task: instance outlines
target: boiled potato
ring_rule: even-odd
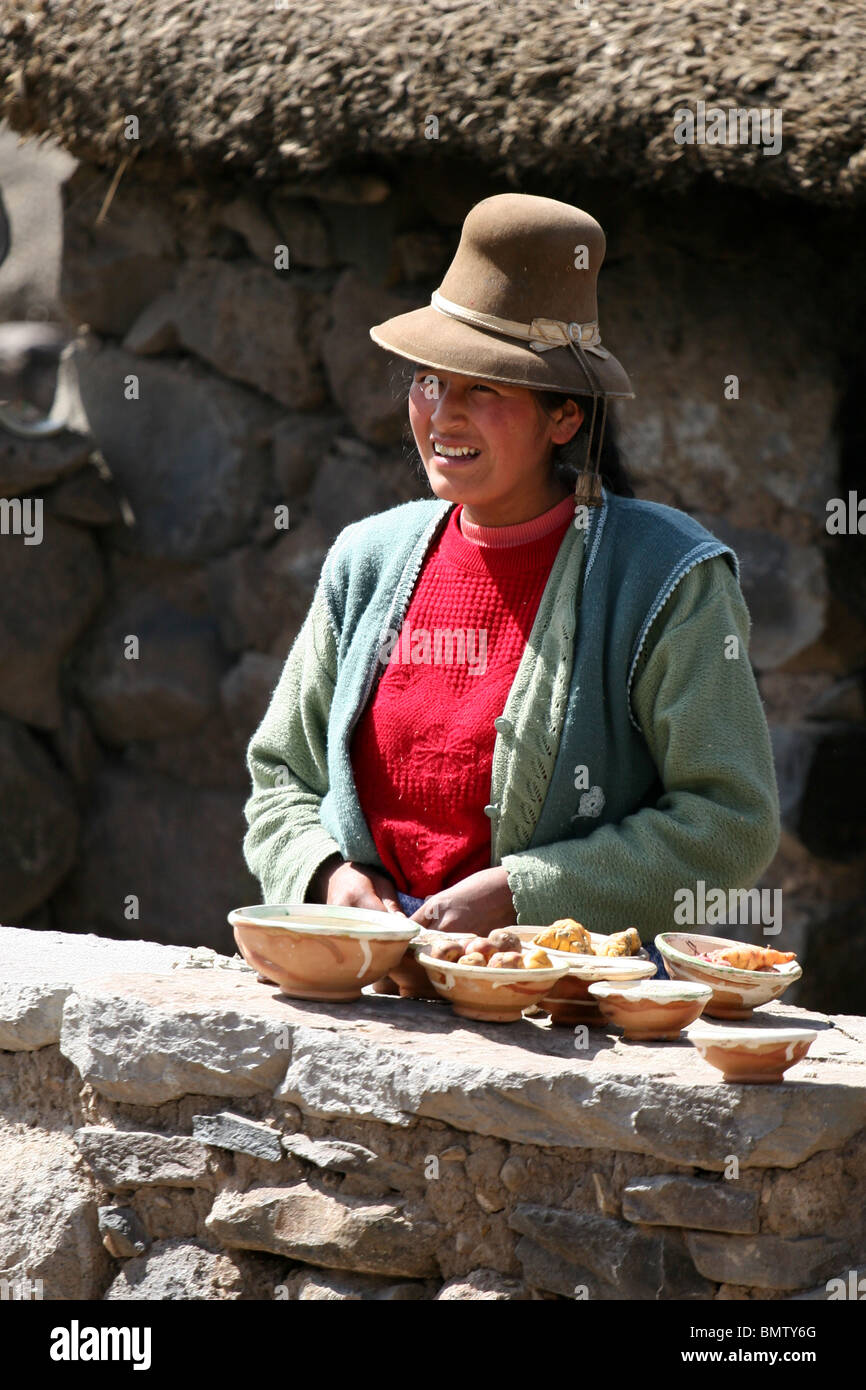
[[[490,968],[513,969],[520,969],[524,968],[524,962],[522,952],[518,951],[510,951],[508,952],[496,952],[489,958],[488,965]]]
[[[496,951],[520,951],[522,947],[522,942],[517,932],[511,928],[503,928],[492,931],[487,939]]]
[[[479,952],[470,952],[459,957],[457,963],[463,965],[486,967],[488,962],[484,955]]]
[[[465,954],[479,953],[487,960],[499,948],[487,938],[475,936],[465,945],[464,950]]]
[[[431,957],[438,960],[455,961],[464,953],[464,947],[460,942],[446,938],[441,941],[437,941],[430,949],[428,953]]]
[[[552,963],[549,957],[543,949],[536,949],[528,952],[524,959],[525,968],[532,969],[552,968]]]

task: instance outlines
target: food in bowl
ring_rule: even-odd
[[[780,997],[787,988],[802,976],[802,969],[795,958],[760,969],[740,969],[722,960],[710,958],[718,951],[743,951],[743,943],[689,931],[662,933],[655,938],[655,944],[663,958],[668,976],[673,979],[709,984],[714,992],[704,1011],[707,1016],[724,1019],[749,1019],[754,1009]]]
[[[522,951],[516,951],[497,951],[490,956],[487,964],[490,969],[525,969]]]
[[[464,953],[466,947],[458,941],[445,938],[431,946],[428,953],[436,959],[457,961]]]
[[[640,951],[642,945],[640,936],[636,928],[632,927],[620,933],[615,933],[609,936],[605,945],[598,950],[595,954],[611,957],[621,957],[637,955]]]
[[[501,928],[493,930],[486,939],[495,951],[521,951],[522,945],[520,937],[514,928]]]
[[[737,947],[729,947],[707,953],[701,953],[702,959],[729,965],[736,969],[755,971],[771,969],[774,965],[787,963],[796,959],[796,952],[780,952],[772,948],[744,945]]]
[[[528,969],[539,969],[550,968],[553,964],[547,952],[540,948],[536,948],[527,952],[524,957],[524,966]]]
[[[482,952],[474,951],[457,957],[457,963],[464,965],[469,965],[486,968],[488,960]]]
[[[573,919],[560,919],[541,931],[534,938],[534,944],[548,949],[587,954],[594,954],[589,931],[580,923]]]
[[[568,971],[568,963],[546,967],[527,968],[522,957],[519,966],[512,967],[471,964],[438,960],[419,949],[418,959],[439,995],[451,1003],[455,1013],[463,1017],[491,1022],[511,1022],[519,1020],[523,1011],[538,1002]],[[508,956],[517,953],[497,953]]]

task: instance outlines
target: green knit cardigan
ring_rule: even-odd
[[[607,494],[586,528],[571,526],[560,547],[505,708],[496,720],[490,798],[491,864],[505,867],[519,925],[545,924],[568,915],[603,933],[636,924],[645,940],[674,926],[675,892],[705,882],[706,890],[750,887],[771,861],[779,840],[779,808],[768,730],[748,656],[749,621],[732,552],[690,517],[669,507]],[[384,635],[401,627],[419,572],[453,505],[436,500],[409,503],[345,528],[328,554],[308,616],[289,654],[266,714],[247,750],[254,791],[246,804],[245,856],[267,902],[302,901],[319,866],[333,854],[382,868],[360,805],[349,758],[352,733],[381,673]]]

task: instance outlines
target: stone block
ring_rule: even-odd
[[[3,635],[3,659],[0,665],[0,712],[41,728],[57,729],[61,721],[60,665],[95,613],[103,596],[103,566],[97,546],[86,531],[43,513],[42,538],[39,544],[26,544],[24,535],[3,537],[0,547],[0,631]]]
[[[63,1003],[76,984],[123,969],[137,969],[154,973],[170,973],[174,962],[185,958],[187,951],[143,941],[122,942],[89,935],[65,934],[54,931],[36,931],[0,926],[0,1051],[33,1050],[58,1042],[60,1034]]]
[[[237,1300],[244,1296],[245,1286],[243,1266],[229,1254],[212,1250],[199,1241],[179,1238],[154,1243],[146,1253],[126,1262],[104,1295],[105,1301],[172,1301]]]
[[[282,1136],[282,1144],[286,1152],[325,1171],[364,1175],[396,1190],[426,1186],[422,1163],[417,1170],[406,1164],[387,1160],[361,1145],[340,1139],[328,1140],[314,1140],[301,1133]]]
[[[331,323],[323,339],[323,357],[332,394],[360,437],[374,444],[399,443],[407,418],[406,394],[391,383],[394,373],[387,356],[369,337],[370,326],[418,306],[416,302],[399,297],[372,286],[353,268],[340,277],[331,295]]]
[[[434,1224],[414,1217],[405,1205],[386,1202],[372,1203],[362,1198],[341,1197],[301,1183],[288,1187],[254,1187],[243,1193],[224,1191],[218,1194],[206,1225],[213,1236],[230,1247],[267,1251],[306,1263],[363,1273],[424,1278],[439,1273],[435,1254],[438,1229]]]
[[[64,1005],[60,1049],[85,1080],[108,1099],[139,1105],[158,1105],[185,1095],[248,1096],[271,1091],[286,1067],[284,1013],[278,998],[265,990],[255,1018],[243,1006],[250,992],[251,973],[231,970],[178,970],[167,976],[115,975],[77,986]],[[128,1047],[128,1038],[135,1037],[135,1049]]]
[[[243,653],[240,661],[223,676],[220,688],[220,696],[225,715],[238,745],[244,749],[264,716],[280,677],[284,663],[277,657],[254,651]]]
[[[688,1232],[685,1238],[690,1253],[699,1272],[707,1278],[719,1283],[730,1283],[770,1290],[795,1290],[803,1288],[834,1271],[844,1253],[844,1242],[819,1236],[790,1239],[769,1235],[743,1236]]]
[[[88,463],[82,470],[65,479],[52,488],[46,500],[51,513],[59,518],[90,526],[105,526],[119,523],[123,519],[117,495],[109,482],[101,476],[96,467]]]
[[[94,779],[83,822],[79,855],[74,868],[52,900],[58,925],[72,929],[86,921],[105,935],[139,937],[167,943],[208,946],[230,952],[232,937],[225,915],[231,906],[259,901],[260,889],[245,865],[242,853],[244,788],[229,790],[210,785],[187,785],[159,772],[116,764],[104,767]]]
[[[101,1206],[98,1210],[98,1228],[107,1251],[116,1258],[128,1258],[143,1254],[152,1243],[141,1221],[133,1208],[121,1206]]]
[[[187,359],[144,359],[107,345],[98,350],[92,345],[76,353],[74,361],[82,402],[95,440],[134,515],[135,525],[110,532],[118,547],[144,554],[188,561],[208,558],[244,541],[259,511],[269,468],[270,430],[281,412],[257,394],[202,369]],[[126,399],[124,382],[131,375],[138,379],[139,399]]]
[[[74,1137],[76,1145],[98,1181],[111,1192],[152,1186],[193,1188],[211,1186],[214,1178],[209,1170],[206,1150],[196,1139],[147,1131],[125,1131],[97,1126],[85,1126],[76,1131]]]
[[[312,489],[310,501],[313,515],[324,532],[332,539],[345,527],[356,521],[391,508],[400,500],[392,488],[366,463],[357,458],[332,456],[328,456],[319,469]]]
[[[308,1272],[300,1270],[287,1281],[291,1290],[290,1296],[300,1301],[417,1301],[432,1298],[431,1284],[419,1281],[404,1281],[398,1282],[377,1276],[316,1269]]]
[[[92,445],[86,437],[66,430],[57,436],[32,439],[19,438],[4,431],[0,435],[0,497],[9,498],[23,494],[40,494],[59,479],[65,479],[86,467]]]
[[[76,685],[101,740],[112,746],[139,740],[154,740],[187,733],[199,725],[217,708],[223,663],[214,624],[206,618],[192,616],[154,594],[120,592],[92,629],[76,657]],[[129,646],[132,637],[138,646]]]
[[[583,1266],[563,1259],[529,1237],[523,1237],[516,1243],[515,1254],[521,1265],[524,1284],[531,1290],[538,1290],[578,1301],[613,1301],[624,1297],[615,1287],[598,1278],[594,1273]]]
[[[0,911],[5,919],[19,920],[48,899],[69,871],[74,861],[79,827],[79,818],[71,785],[44,749],[26,728],[0,715]]]
[[[291,266],[296,264],[317,269],[327,269],[334,264],[329,227],[313,201],[289,197],[277,192],[268,199],[268,211],[280,234],[276,239],[288,247]],[[274,254],[272,246],[270,260],[273,266]]]
[[[851,769],[866,763],[866,727],[841,722],[803,721],[798,724],[771,729],[774,758],[778,778],[782,824],[814,855],[845,863],[860,858],[866,839],[866,811],[858,780],[851,776]]]
[[[315,520],[308,519],[265,549],[259,546],[240,547],[209,565],[208,576],[213,610],[216,614],[223,643],[231,652],[244,652],[250,648],[273,653],[275,644],[289,628],[299,629],[307,613],[328,547],[328,536]]]
[[[739,1190],[733,1184],[723,1181],[716,1182],[679,1175],[661,1175],[632,1181],[625,1187],[622,1197],[622,1215],[630,1222],[745,1234],[757,1232],[759,1225],[758,1207],[759,1195],[757,1191]]]
[[[597,1280],[617,1290],[619,1297],[629,1299],[689,1299],[711,1297],[713,1290],[696,1272],[679,1234],[665,1230],[646,1232],[624,1222],[593,1213],[584,1213],[520,1203],[508,1217],[511,1228],[526,1236],[569,1266],[580,1264]]]
[[[297,413],[283,417],[273,431],[273,467],[274,479],[280,495],[288,500],[303,497],[323,463],[333,439],[343,422],[339,414],[306,414]]]
[[[453,1278],[445,1283],[436,1296],[436,1301],[526,1301],[529,1297],[525,1286],[520,1280],[507,1277],[495,1270],[487,1269],[474,1269],[467,1274]]]
[[[279,1133],[266,1125],[229,1112],[222,1112],[215,1114],[192,1116],[193,1137],[204,1144],[246,1154],[272,1162],[279,1162],[282,1158],[282,1147]]]
[[[96,1183],[82,1168],[70,1137],[53,1127],[44,1129],[33,1124],[0,1125],[0,1271],[6,1279],[42,1280],[45,1301],[86,1300],[99,1298],[109,1276],[110,1259],[99,1238]]]
[[[326,396],[319,356],[323,295],[300,287],[295,279],[273,269],[273,250],[270,271],[257,265],[211,259],[189,260],[179,271],[172,291],[148,306],[128,334],[124,346],[139,353],[171,350],[177,346],[192,352],[227,377],[251,387],[289,407],[304,409],[324,404]]]

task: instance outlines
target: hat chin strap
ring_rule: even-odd
[[[447,316],[474,326],[525,341],[535,352],[545,352],[557,347],[570,346],[577,339],[584,351],[591,352],[603,359],[610,358],[610,352],[602,346],[598,322],[594,321],[582,324],[535,317],[530,324],[505,319],[459,305],[443,297],[437,289],[431,296],[431,306]]]

